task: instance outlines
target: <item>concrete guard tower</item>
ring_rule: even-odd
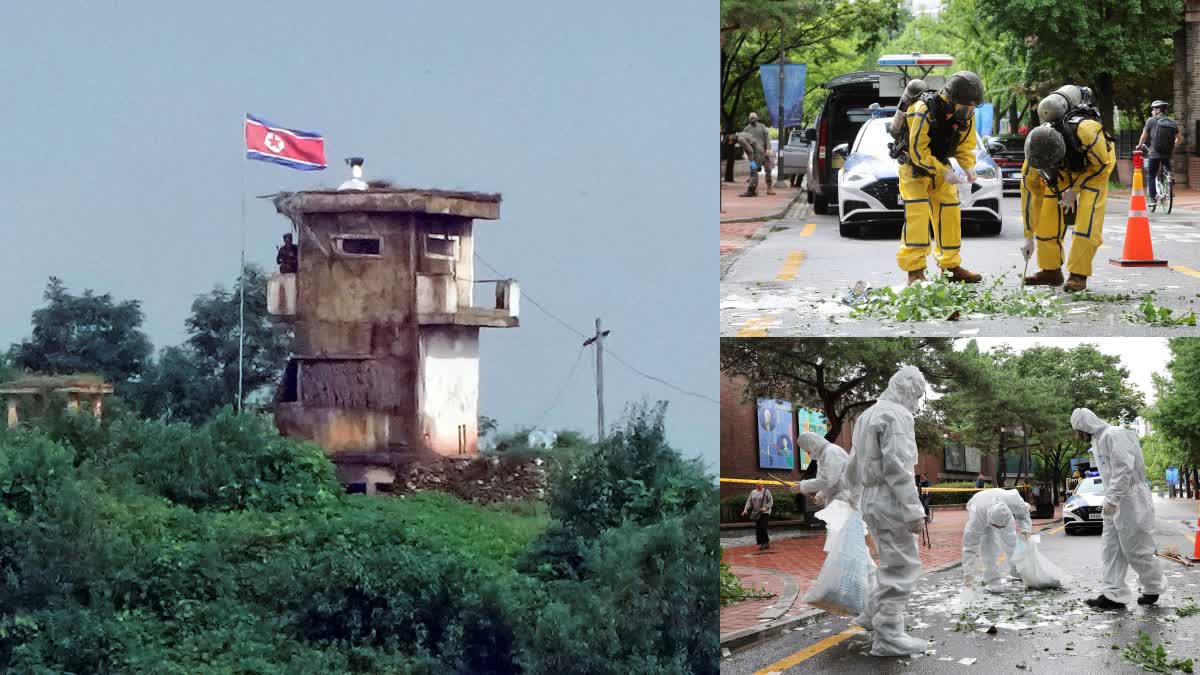
[[[324,448],[336,465],[339,478],[355,492],[389,491],[398,467],[420,459],[477,455],[478,427],[479,329],[518,327],[519,287],[513,279],[476,281],[474,270],[473,220],[498,218],[500,198],[497,194],[368,186],[361,178],[361,160],[356,160],[353,178],[336,191],[281,193],[273,200],[278,212],[290,218],[297,233],[298,261],[296,274],[275,274],[269,282],[269,312],[293,324],[296,344],[276,394],[276,424],[282,435],[313,440]],[[475,305],[475,285],[494,284],[486,306]]]

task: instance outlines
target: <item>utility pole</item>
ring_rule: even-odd
[[[604,439],[604,407],[603,384],[603,338],[609,335],[609,331],[601,329],[601,318],[596,318],[595,322],[596,334],[582,344],[586,347],[594,343],[596,347],[596,370],[597,408],[598,442]]]
[[[784,74],[785,58],[785,24],[781,19],[780,38],[779,70],[778,77],[779,81],[778,104],[778,130],[777,153],[775,164],[776,168],[776,177],[782,180],[783,172],[783,151],[786,141],[785,132],[786,124],[785,119],[784,92],[785,78]],[[766,176],[768,185],[772,185],[772,177]]]

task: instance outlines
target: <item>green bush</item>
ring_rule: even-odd
[[[934,505],[965,504],[976,493],[964,491],[960,492],[939,492],[935,491],[930,493],[930,503]],[[975,488],[975,481],[944,481],[931,486],[937,488]]]
[[[280,438],[265,418],[225,412],[200,427],[123,418],[98,423],[76,416],[43,420],[0,435],[0,672],[492,673],[716,673],[718,599],[711,589],[720,553],[712,516],[718,493],[698,463],[683,460],[663,442],[661,414],[635,416],[627,429],[596,450],[582,450],[555,477],[551,504],[482,509],[441,493],[385,498],[341,494],[321,451]],[[569,487],[583,476],[591,485],[572,500]]]

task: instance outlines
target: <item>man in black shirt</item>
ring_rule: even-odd
[[[1151,107],[1151,116],[1147,121],[1139,141],[1139,145],[1148,145],[1148,162],[1146,180],[1150,202],[1155,202],[1157,187],[1156,180],[1160,170],[1171,171],[1171,157],[1175,146],[1182,141],[1182,134],[1177,123],[1166,115],[1167,101],[1155,100]]]
[[[276,262],[279,266],[279,272],[286,274],[295,274],[298,270],[298,247],[292,242],[292,234],[283,234],[284,244],[278,250]]]

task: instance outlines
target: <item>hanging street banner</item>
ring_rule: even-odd
[[[803,102],[805,90],[806,64],[784,64],[784,90],[783,94],[785,125],[781,126],[778,119],[779,109],[779,64],[762,64],[759,69],[765,99],[771,119],[772,126],[777,129],[801,126],[803,121]]]

